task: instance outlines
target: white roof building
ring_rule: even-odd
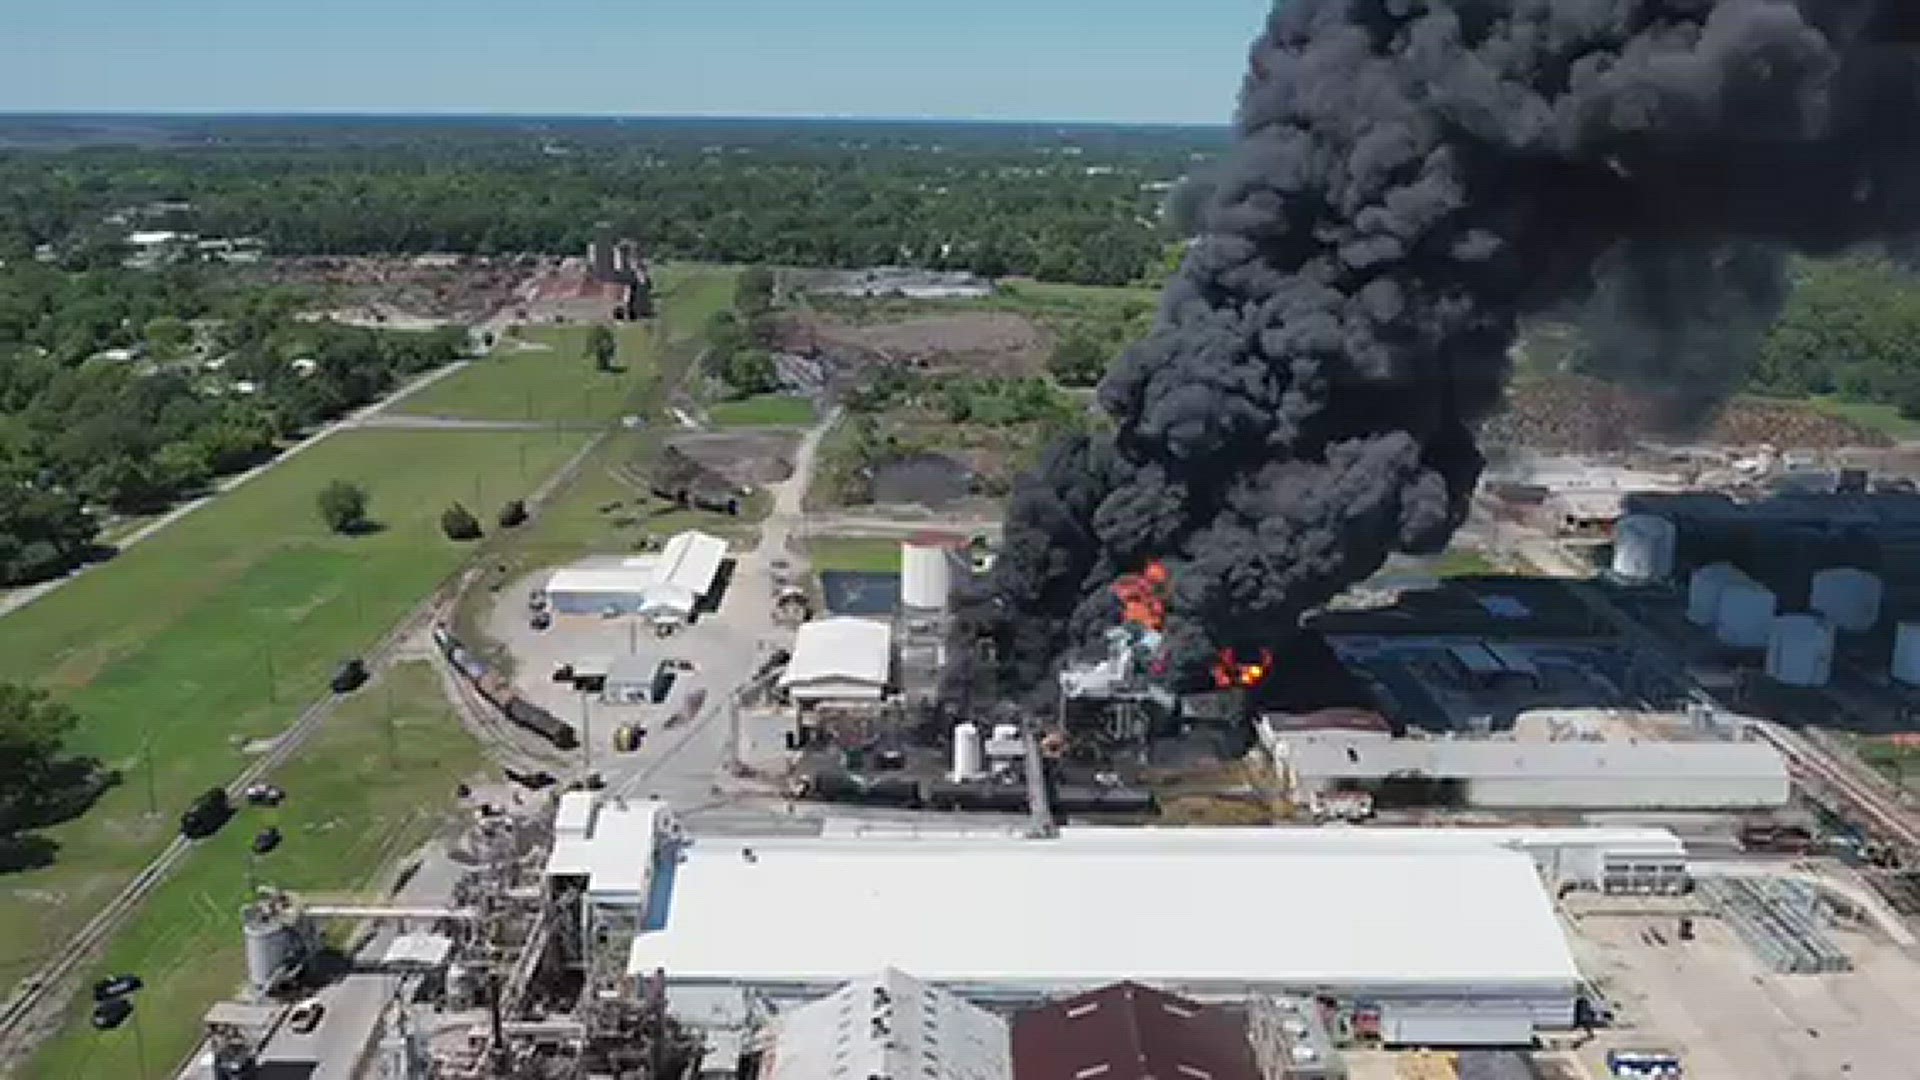
[[[725,540],[697,531],[678,533],[668,541],[661,552],[656,571],[659,581],[676,586],[696,596],[704,597],[714,588],[728,549]]]
[[[1199,996],[1314,991],[1400,1003],[1462,1017],[1501,1015],[1523,1025],[1568,1026],[1579,976],[1545,887],[1528,855],[1493,845],[1283,843],[1252,853],[1237,842],[1193,844],[1178,830],[1111,830],[1129,835],[1037,841],[1003,837],[703,840],[682,850],[630,950],[629,973],[665,971],[671,984],[692,986],[739,985],[773,996],[821,994],[865,972],[896,965],[975,1000],[1023,1001],[1129,979]],[[1224,903],[1247,918],[1206,917],[1207,905]],[[765,915],[768,896],[780,897],[780,919]],[[1045,897],[1043,904],[1008,905],[1021,897]]]
[[[545,589],[556,611],[571,614],[603,613],[608,610],[656,619],[684,620],[692,616],[700,602],[714,592],[728,550],[725,540],[692,530],[673,536],[658,556],[639,556],[622,559],[618,564],[565,567],[551,572]]]
[[[919,1078],[926,1080],[1007,1080],[1012,1074],[1008,1023],[998,1015],[897,970],[889,969],[878,974],[857,979],[824,998],[781,1015],[775,1042],[760,1071],[762,1080],[869,1080],[874,1077]]]
[[[805,702],[825,700],[878,700],[883,696],[891,671],[892,627],[887,623],[856,617],[834,617],[808,622],[799,628],[787,669],[779,682],[795,700]],[[885,965],[868,965],[871,970]]]
[[[1760,742],[1526,742],[1498,739],[1352,739],[1323,735],[1298,739],[1281,735],[1272,742],[1277,764],[1298,800],[1327,789],[1419,780],[1459,783],[1466,805],[1513,808],[1720,809],[1767,808],[1785,805],[1791,791],[1785,762],[1774,748]]]

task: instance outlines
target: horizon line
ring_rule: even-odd
[[[0,108],[0,120],[25,119],[74,119],[97,118],[163,120],[200,119],[461,119],[650,121],[817,122],[1077,127],[1231,129],[1230,121],[1192,121],[978,117],[958,115],[902,115],[822,113],[769,114],[733,113],[632,113],[607,111],[563,112],[428,110],[232,109],[18,109]]]

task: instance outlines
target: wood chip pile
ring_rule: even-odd
[[[1568,375],[1519,382],[1509,389],[1507,409],[1484,424],[1481,437],[1490,446],[1513,446],[1553,452],[1598,453],[1631,449],[1649,434],[1653,403],[1627,389],[1588,378]],[[1695,441],[1724,446],[1770,445],[1782,449],[1821,449],[1888,446],[1891,442],[1883,435],[1802,405],[1737,400],[1729,405]]]

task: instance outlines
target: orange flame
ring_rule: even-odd
[[[1242,688],[1249,689],[1259,686],[1271,672],[1274,665],[1273,655],[1270,649],[1262,648],[1258,660],[1241,663],[1232,648],[1221,651],[1215,662],[1212,672],[1216,687],[1220,689]]]
[[[1147,564],[1140,573],[1124,575],[1117,579],[1112,586],[1114,593],[1123,604],[1123,621],[1157,633],[1164,628],[1167,607],[1164,589],[1170,576],[1164,564],[1155,561]]]

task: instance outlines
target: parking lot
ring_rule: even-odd
[[[1832,931],[1857,965],[1853,972],[1827,975],[1776,974],[1763,968],[1729,927],[1716,918],[1699,918],[1694,941],[1678,941],[1674,917],[1607,913],[1580,916],[1571,939],[1583,969],[1617,1005],[1619,1027],[1603,1032],[1580,1050],[1593,1076],[1606,1076],[1605,1051],[1611,1047],[1666,1049],[1680,1054],[1689,1080],[1839,1080],[1915,1080],[1920,1074],[1913,1033],[1920,1030],[1920,961],[1883,939],[1855,931]]]

